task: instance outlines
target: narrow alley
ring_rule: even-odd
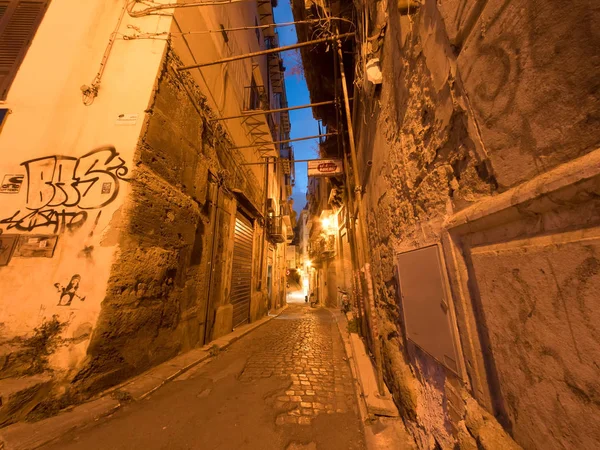
[[[0,0],[0,450],[185,450],[600,450],[600,0],[197,0]]]
[[[305,304],[293,304],[277,317],[232,345],[214,359],[187,372],[144,400],[129,405],[84,431],[78,431],[67,435],[57,443],[43,448],[50,450],[189,449],[214,449],[299,450],[306,449],[357,450],[366,449],[352,378],[337,326],[331,313],[324,309],[315,309]]]

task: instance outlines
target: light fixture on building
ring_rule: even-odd
[[[337,220],[337,216],[328,210],[323,212],[321,216],[321,222],[324,233],[325,232],[328,234],[334,234],[338,229]]]

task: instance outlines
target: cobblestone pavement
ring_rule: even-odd
[[[351,374],[336,326],[328,312],[324,310],[313,310],[294,306],[272,324],[270,337],[263,349],[250,357],[240,378],[245,383],[259,378],[276,376],[292,381],[288,388],[277,393],[274,407],[278,410],[284,411],[277,416],[276,423],[280,425],[287,423],[310,425],[314,417],[320,414],[346,413],[350,410],[357,413],[354,389]]]
[[[352,379],[337,326],[330,312],[323,309],[312,309],[305,305],[293,304],[281,315],[239,340],[208,363],[193,368],[143,401],[132,403],[90,429],[72,433],[47,449],[254,449],[293,450],[297,449],[350,450],[363,450],[365,446]]]

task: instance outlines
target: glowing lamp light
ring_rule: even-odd
[[[322,224],[324,228],[329,228],[331,225],[331,220],[329,218],[325,218],[322,220]]]

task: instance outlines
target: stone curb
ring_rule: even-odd
[[[354,352],[350,342],[349,335],[347,328],[348,322],[346,316],[339,311],[335,310],[330,310],[335,320],[343,342],[345,352],[351,371],[354,382],[355,389],[355,393],[358,403],[360,415],[363,424],[367,422],[369,418],[366,401],[361,391],[359,378],[356,365]]]
[[[200,348],[191,350],[159,365],[117,386],[105,391],[97,397],[85,403],[74,407],[68,408],[57,415],[37,422],[29,423],[22,422],[0,429],[0,450],[32,450],[51,443],[70,431],[84,428],[113,413],[132,400],[137,401],[144,399],[168,383],[194,367],[204,362],[208,362],[215,353],[228,347],[242,337],[280,315],[288,307],[285,306],[253,323],[241,326],[233,332],[219,338]]]
[[[358,402],[359,410],[365,434],[365,438],[368,450],[415,450],[416,446],[413,440],[408,433],[402,420],[400,417],[377,417],[373,412],[373,408],[369,408],[369,403],[363,392],[364,390],[361,380],[361,374],[365,369],[361,370],[359,361],[360,355],[358,355],[352,341],[352,337],[347,330],[348,321],[345,315],[339,311],[335,310],[330,310],[336,321],[344,346],[354,380],[355,384],[355,392]],[[373,370],[369,360],[367,366]],[[363,358],[369,358],[363,355]]]

